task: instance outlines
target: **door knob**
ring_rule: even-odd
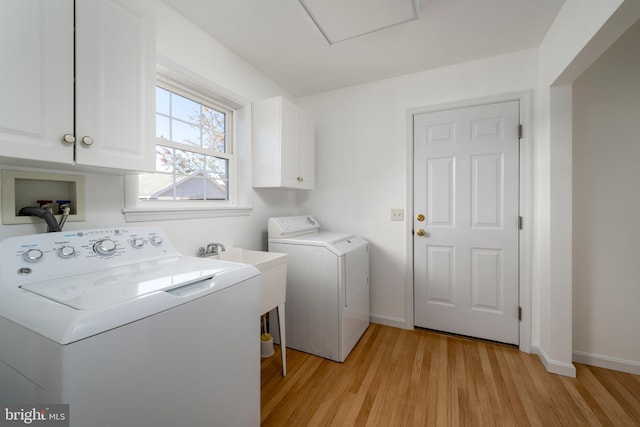
[[[84,145],[89,146],[93,144],[93,140],[92,138],[88,136],[84,136],[81,141]]]
[[[416,217],[417,220],[421,222],[425,220],[425,216],[422,214],[418,214]]]
[[[416,234],[419,236],[424,236],[425,234],[425,230],[420,228],[420,230],[419,228],[416,232]]]

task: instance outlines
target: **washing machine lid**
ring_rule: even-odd
[[[290,237],[274,238],[270,238],[269,241],[272,242],[286,243],[297,244],[318,245],[333,244],[337,242],[353,236],[353,234],[341,232],[321,231],[316,231],[316,232],[292,236]]]
[[[294,245],[315,246],[325,247],[338,256],[342,256],[359,246],[369,244],[363,238],[350,233],[338,232],[319,231],[311,234],[307,234],[286,238],[270,238],[268,242],[274,243]]]
[[[254,266],[234,262],[178,256],[108,269],[99,272],[85,273],[58,279],[26,284],[19,287],[0,291],[0,315],[37,333],[62,344],[68,344],[127,324],[179,306],[195,299],[210,295],[256,276],[260,273]]]
[[[273,217],[268,219],[268,238],[285,238],[308,234],[316,233],[319,230],[320,226],[319,222],[311,215],[301,215],[303,216]]]
[[[102,309],[156,292],[167,291],[205,280],[210,280],[230,267],[224,264],[216,263],[195,258],[181,257],[157,260],[94,272],[74,275],[52,281],[39,282],[22,285],[22,289],[78,310],[93,310]],[[218,290],[231,285],[228,281],[221,281],[213,286]]]

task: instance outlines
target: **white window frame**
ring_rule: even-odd
[[[214,110],[225,114],[225,151],[221,152],[215,151],[209,148],[205,148],[194,146],[184,143],[167,140],[160,141],[156,136],[156,147],[161,146],[186,151],[220,159],[227,160],[227,175],[226,200],[206,200],[205,202],[210,204],[215,203],[221,206],[229,205],[236,197],[237,192],[235,187],[236,175],[235,149],[234,126],[234,110],[208,97],[203,96],[200,90],[197,94],[179,82],[173,81],[163,76],[157,76],[157,80],[156,87],[159,87],[169,92],[208,107]],[[203,202],[198,200],[192,200],[168,201],[164,202],[157,200],[152,200],[150,205],[158,204],[161,207],[171,207],[173,204],[182,202],[192,204],[197,204]],[[174,119],[171,115],[170,119]],[[203,205],[206,207],[210,205]]]
[[[250,102],[218,86],[207,79],[166,58],[158,56],[156,75],[159,86],[202,103],[208,99],[225,106],[232,111],[232,126],[230,144],[232,155],[229,164],[229,200],[216,200],[203,201],[189,200],[164,201],[154,200],[142,200],[138,198],[138,179],[137,175],[125,176],[125,206],[123,213],[127,222],[238,216],[249,215],[252,209],[250,204],[251,178],[250,148],[251,142],[251,113]],[[154,133],[148,140],[156,146],[155,126]]]

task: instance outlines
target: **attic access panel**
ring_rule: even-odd
[[[417,0],[299,0],[313,21],[329,43],[333,44],[418,19],[418,9]]]

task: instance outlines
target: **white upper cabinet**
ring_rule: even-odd
[[[73,163],[73,144],[62,143],[64,134],[74,134],[74,45],[73,0],[42,1],[36,0],[23,0],[17,1],[1,0],[0,5],[0,55],[3,63],[0,69],[0,156],[13,158],[46,160],[63,163]]]
[[[136,6],[140,3],[122,0],[75,0],[75,39],[74,34],[74,0],[41,1],[37,0],[16,1],[0,1],[0,55],[13,60],[1,69],[0,87],[4,96],[0,97],[0,157],[70,164],[121,170],[152,171],[154,167],[155,24],[149,14]]]
[[[76,0],[76,163],[85,165],[114,167],[127,170],[155,171],[155,22],[145,10],[134,8],[139,2],[128,0]],[[84,142],[85,137],[90,137],[89,145]]]
[[[252,130],[253,140],[253,186],[257,188],[263,187],[276,188],[302,189],[309,190],[314,188],[314,128],[313,124],[304,111],[283,97],[274,97],[255,103],[252,110],[253,124]]]

